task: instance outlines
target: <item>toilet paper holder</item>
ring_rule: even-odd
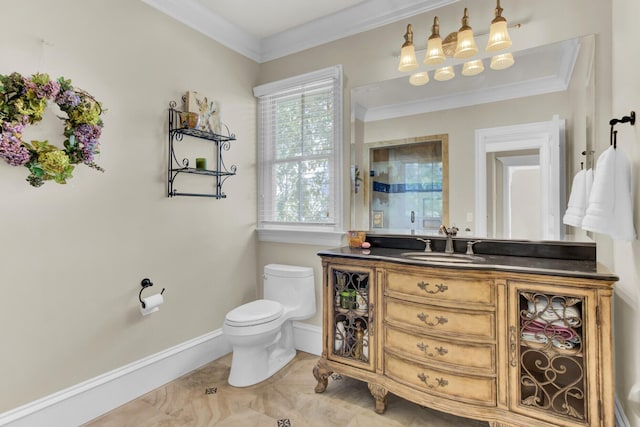
[[[139,293],[139,300],[143,309],[147,307],[141,296],[142,292],[148,287],[154,286],[153,285],[153,284],[149,278],[144,278],[141,282],[142,287]],[[160,293],[161,295],[164,293],[165,289],[164,287]]]

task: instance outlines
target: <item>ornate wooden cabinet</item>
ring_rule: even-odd
[[[382,261],[323,256],[324,285],[323,322],[323,354],[314,370],[317,381],[316,392],[324,391],[333,372],[366,381],[375,400],[375,411],[382,414],[386,408],[386,395],[390,392],[417,403],[461,416],[489,421],[492,427],[512,426],[527,427],[534,425],[543,427],[614,426],[612,372],[610,302],[614,276],[592,277],[575,277],[500,271],[411,265]]]

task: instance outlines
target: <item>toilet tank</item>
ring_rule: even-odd
[[[309,267],[296,266],[279,264],[269,264],[264,267],[264,299],[273,300],[281,303],[284,307],[285,313],[290,319],[295,320],[305,319],[314,315],[316,311],[315,291],[313,269]]]

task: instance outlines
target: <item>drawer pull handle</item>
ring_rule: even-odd
[[[427,288],[432,285],[428,282],[421,281],[423,282],[421,282],[417,283],[417,287],[430,294],[436,294],[440,292],[444,293],[447,289],[448,291],[448,286],[442,283],[440,284],[436,284],[433,286],[437,289],[433,290],[427,289]]]
[[[428,379],[429,381],[429,376],[427,376],[423,373],[421,373],[417,375],[417,376],[420,381],[424,382],[427,387],[431,389],[433,389],[439,387],[445,387],[448,385],[448,381],[446,379],[442,378],[435,378],[436,384],[429,384]]]
[[[436,357],[436,355],[430,351],[428,354],[426,350],[430,347],[422,342],[417,344],[417,346],[421,351],[425,352],[426,355],[430,357]],[[442,356],[446,355],[448,352],[447,348],[441,347],[434,347],[434,349],[437,354],[437,355]]]
[[[435,316],[436,322],[434,322],[436,323],[427,321],[429,315],[422,313],[421,313],[416,316],[420,319],[420,320],[429,326],[434,327],[442,324],[446,324],[448,321],[448,319],[442,316]]]
[[[517,365],[516,351],[517,347],[516,329],[514,326],[510,326],[509,330],[510,332],[510,364],[512,367],[516,367]]]

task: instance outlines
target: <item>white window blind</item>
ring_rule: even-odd
[[[259,188],[258,218],[259,228],[288,228],[295,229],[337,231],[342,227],[341,157],[342,149],[342,68],[337,66],[257,87],[253,91],[258,98]]]

